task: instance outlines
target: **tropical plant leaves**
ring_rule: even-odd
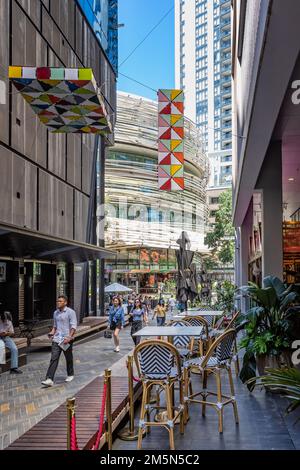
[[[285,368],[283,369],[267,369],[267,373],[265,376],[250,378],[247,383],[248,389],[250,385],[253,391],[254,386],[262,385],[267,387],[274,391],[279,391],[288,399],[292,401],[287,408],[287,414],[295,410],[300,407],[300,371],[294,368]]]
[[[250,392],[254,389],[255,385],[255,380],[253,383],[253,380],[256,376],[256,360],[254,355],[252,352],[246,351],[243,360],[243,365],[240,372],[239,376],[242,382],[247,384],[246,385]]]
[[[271,287],[272,288],[276,291],[277,296],[279,297],[285,292],[286,288],[282,281],[277,277],[273,276],[268,276],[263,279],[263,284],[265,288]]]

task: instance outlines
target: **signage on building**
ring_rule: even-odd
[[[158,122],[158,182],[160,190],[169,191],[180,191],[184,190],[184,94],[182,90],[170,90],[162,89],[158,91],[158,114],[159,112]]]

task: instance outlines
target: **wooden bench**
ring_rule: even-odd
[[[6,450],[67,450],[67,413],[66,404],[65,402],[10,445]],[[104,376],[96,378],[89,384],[82,389],[75,395],[76,403],[76,419],[77,437],[79,449],[89,450],[95,441],[99,425],[99,416],[101,405],[103,392]],[[116,377],[112,376],[112,406],[111,408],[113,421],[112,428],[114,432],[128,412],[129,407],[128,402],[128,377]],[[134,383],[134,400],[136,401],[141,394],[141,385]],[[103,432],[100,444],[100,448],[104,446],[105,442],[105,432]]]
[[[18,350],[19,364],[20,367],[25,365],[27,362],[27,338],[12,338],[16,345]],[[11,366],[10,356],[10,352],[8,348],[6,348],[6,364],[1,364],[0,367],[0,374],[9,370]]]

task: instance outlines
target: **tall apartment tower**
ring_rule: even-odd
[[[231,0],[175,0],[175,75],[176,87],[184,89],[185,95],[185,112],[188,117],[193,120],[202,131],[203,139],[210,162],[210,175],[208,192],[210,211],[210,222],[214,221],[214,211],[217,207],[219,194],[226,188],[231,187],[232,175],[232,117],[231,76]]]

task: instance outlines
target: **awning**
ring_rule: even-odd
[[[27,229],[21,229],[12,225],[4,224],[0,224],[0,257],[18,258],[28,260],[62,261],[63,262],[78,263],[111,257],[115,254],[110,250],[85,243],[72,241],[68,240],[64,240]]]

